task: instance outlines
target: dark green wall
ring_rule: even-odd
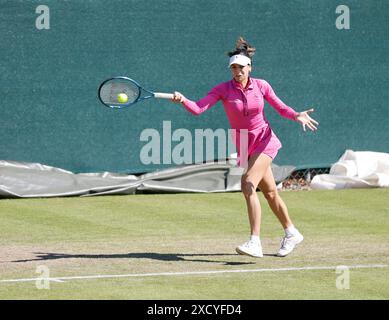
[[[115,111],[103,107],[98,101],[96,92],[100,81],[115,75],[127,75],[137,80],[146,87],[167,92],[177,90],[194,100],[201,98],[213,86],[230,78],[225,52],[232,49],[238,36],[242,35],[257,47],[253,76],[266,79],[285,102],[300,111],[312,106],[316,108],[314,116],[320,123],[320,131],[304,133],[297,124],[282,118],[267,104],[266,113],[272,126],[284,145],[276,159],[277,164],[292,164],[300,167],[330,165],[347,149],[389,152],[389,132],[387,123],[389,116],[389,0],[366,1],[298,0],[292,1],[270,0],[167,0],[21,1],[0,1],[0,159],[38,162],[78,172],[115,171],[141,172],[154,170],[163,166],[143,166],[139,159],[139,153],[145,143],[139,141],[140,132],[147,128],[162,129],[162,121],[172,121],[172,129],[187,128],[194,132],[195,128],[229,128],[221,103],[199,117],[195,117],[178,105],[158,100],[146,101],[131,109]],[[340,3],[350,7],[351,19],[350,30],[338,30],[335,25],[336,16],[335,9]],[[50,30],[36,30],[36,8],[40,3],[50,7]]]

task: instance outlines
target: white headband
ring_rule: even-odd
[[[246,56],[241,54],[237,54],[237,55],[232,56],[229,61],[229,66],[231,66],[233,64],[238,64],[242,66],[245,66],[251,64],[251,59]]]

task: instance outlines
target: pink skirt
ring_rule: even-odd
[[[282,146],[281,142],[269,126],[265,127],[247,131],[246,130],[247,134],[243,131],[236,130],[235,143],[237,147],[238,159],[238,165],[244,166],[252,155],[262,153],[267,155],[273,159],[275,158],[279,150]]]

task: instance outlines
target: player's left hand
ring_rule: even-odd
[[[318,122],[313,119],[309,116],[309,113],[311,113],[315,110],[313,108],[299,113],[296,117],[296,121],[300,122],[302,125],[303,126],[303,130],[306,131],[306,126],[312,131],[316,131],[319,124]]]

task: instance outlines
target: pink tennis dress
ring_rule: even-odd
[[[277,97],[269,83],[261,79],[250,78],[245,88],[233,79],[215,86],[205,97],[196,102],[186,99],[183,103],[184,107],[190,112],[197,115],[207,110],[221,100],[232,129],[235,134],[233,140],[236,145],[238,154],[238,163],[241,164],[254,154],[263,153],[274,159],[282,145],[280,141],[270,127],[264,113],[264,99],[266,99],[269,103],[281,116],[294,121],[298,112],[285,104]]]

